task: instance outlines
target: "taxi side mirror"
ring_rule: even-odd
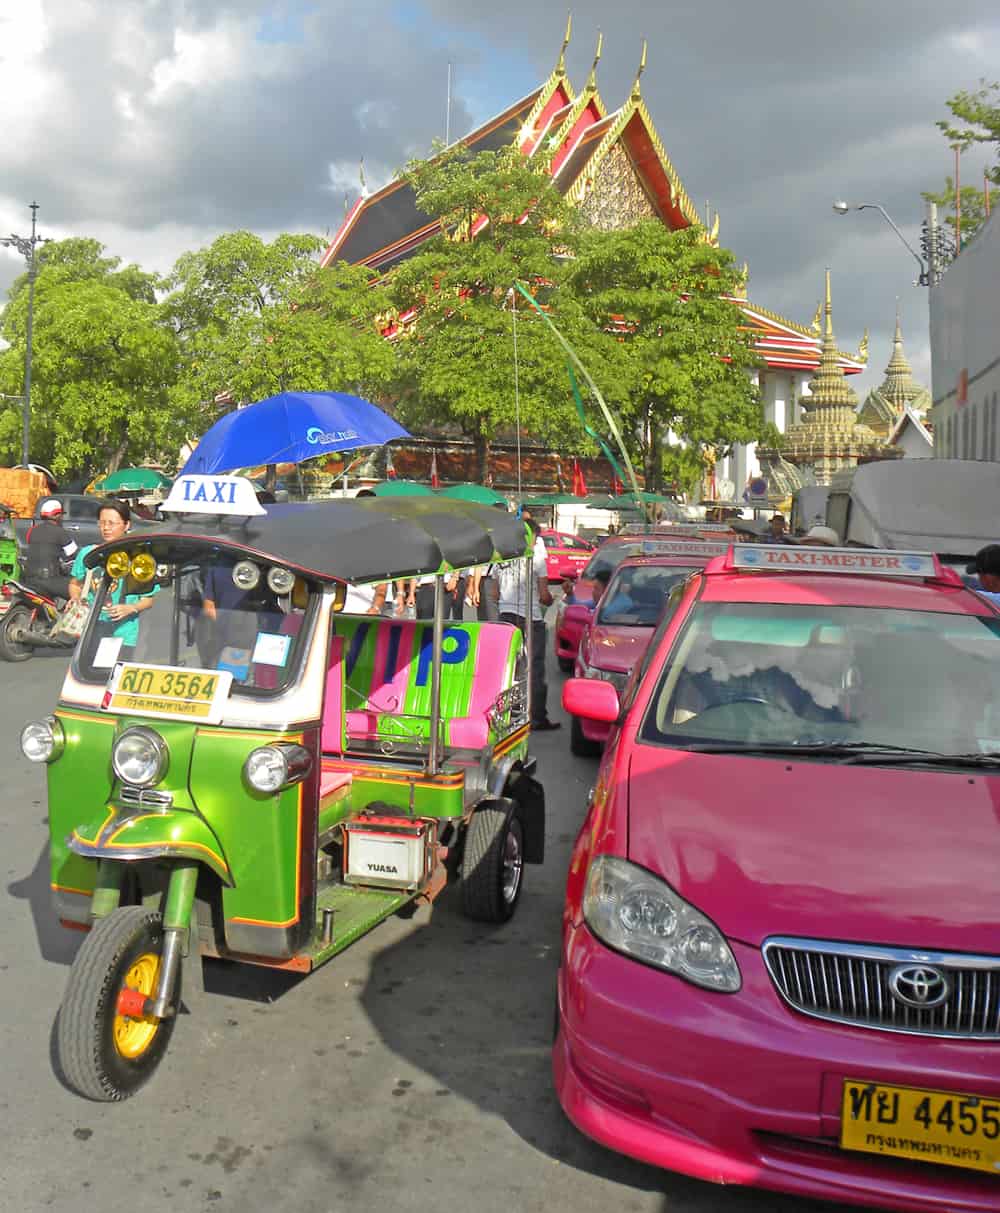
[[[617,689],[608,682],[596,679],[572,678],[563,683],[562,694],[563,709],[572,715],[596,722],[607,723],[614,723],[618,720],[621,710]]]

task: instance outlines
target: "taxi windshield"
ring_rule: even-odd
[[[232,690],[259,693],[280,691],[289,685],[298,662],[309,596],[300,578],[287,594],[278,594],[268,585],[269,566],[225,556],[158,569],[153,581],[143,584],[130,577],[115,579],[103,573],[91,593],[94,605],[77,654],[78,673],[87,681],[106,682],[118,661],[178,668],[228,671],[233,675]]]
[[[684,748],[799,746],[850,745],[921,750],[950,755],[1000,753],[1000,618],[829,605],[700,604],[694,609],[661,680],[643,727],[643,739]]]
[[[601,624],[620,626],[655,627],[667,597],[674,586],[688,577],[696,569],[680,567],[643,566],[620,569],[610,582],[601,600],[597,622]]]
[[[612,574],[626,558],[647,554],[655,554],[657,547],[654,540],[646,541],[645,547],[642,541],[637,540],[633,542],[608,544],[598,549],[587,563],[580,575],[582,580],[591,580],[603,573]]]

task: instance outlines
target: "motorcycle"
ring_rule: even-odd
[[[30,587],[11,576],[0,585],[0,659],[10,662],[20,662],[28,659],[36,647],[72,648],[76,642],[77,636],[58,633],[56,626],[62,614],[63,602]]]

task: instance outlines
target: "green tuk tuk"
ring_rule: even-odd
[[[10,580],[17,580],[20,576],[20,566],[18,545],[14,528],[11,520],[15,515],[14,509],[0,501],[0,586]]]
[[[229,476],[180,476],[163,509],[181,511],[159,531],[128,536],[90,551],[85,561],[101,578],[54,715],[23,730],[24,755],[47,765],[53,902],[61,923],[88,931],[72,968],[58,1020],[58,1059],[71,1086],[97,1101],[126,1099],[149,1078],[166,1051],[186,983],[200,983],[202,956],[218,957],[306,973],[325,963],[381,921],[417,898],[434,899],[451,879],[460,883],[463,911],[472,918],[501,923],[514,915],[522,889],[522,864],[544,861],[545,799],[529,756],[530,660],[518,629],[502,623],[444,622],[443,575],[455,569],[531,555],[523,523],[496,509],[434,498],[374,498],[260,507],[248,482]],[[346,585],[435,574],[435,618],[419,621],[344,613]]]

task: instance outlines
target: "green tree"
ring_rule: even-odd
[[[184,368],[175,396],[189,405],[213,401],[223,395],[237,403],[261,399],[285,390],[344,390],[378,394],[392,378],[394,352],[378,333],[377,318],[391,306],[381,290],[371,288],[372,275],[367,269],[338,264],[320,273],[316,259],[323,241],[311,235],[280,234],[269,245],[252,233],[241,231],[221,236],[208,248],[182,255],[168,279],[169,294],[161,306],[181,346]]]
[[[657,491],[666,479],[687,482],[702,470],[707,456],[722,457],[736,444],[760,439],[764,422],[756,388],[746,372],[760,364],[739,310],[731,300],[741,285],[741,274],[730,251],[707,244],[702,229],[667,230],[659,220],[645,220],[625,231],[588,233],[568,271],[563,290],[570,297],[561,308],[578,307],[603,348],[603,362],[613,370],[625,431],[644,470],[647,488]]]
[[[939,120],[936,124],[952,148],[965,152],[975,147],[991,148],[994,162],[984,169],[984,175],[992,184],[1000,186],[1000,82],[991,82],[981,79],[979,88],[971,91],[961,90],[946,101],[951,118]],[[973,236],[986,219],[986,189],[968,183],[960,189],[961,219],[959,225],[962,244]],[[954,177],[948,176],[943,190],[937,192],[927,191],[922,194],[923,198],[944,207],[954,231],[956,214]]]
[[[546,166],[525,160],[514,148],[471,155],[464,148],[426,162],[411,162],[406,172],[421,210],[440,224],[441,233],[392,273],[389,288],[400,314],[415,309],[419,316],[398,338],[400,415],[411,426],[455,427],[475,443],[481,480],[486,477],[491,442],[499,433],[514,428],[518,407],[522,430],[545,439],[579,445],[582,435],[572,407],[563,355],[544,324],[521,299],[515,313],[514,280],[557,288],[564,272],[558,255],[571,253],[577,240],[577,219],[550,181]],[[517,372],[515,384],[515,323],[517,339]]]
[[[185,420],[169,407],[169,394],[177,374],[177,351],[173,334],[162,324],[155,300],[156,277],[133,265],[122,267],[97,241],[78,238],[45,245],[39,255],[34,308],[31,455],[58,473],[114,470],[123,463],[174,452],[184,438]],[[0,356],[0,390],[12,394],[22,390],[27,300],[27,278],[25,274],[14,283],[0,322],[0,334],[11,344]],[[13,461],[19,449],[20,405],[0,411],[0,460]]]

